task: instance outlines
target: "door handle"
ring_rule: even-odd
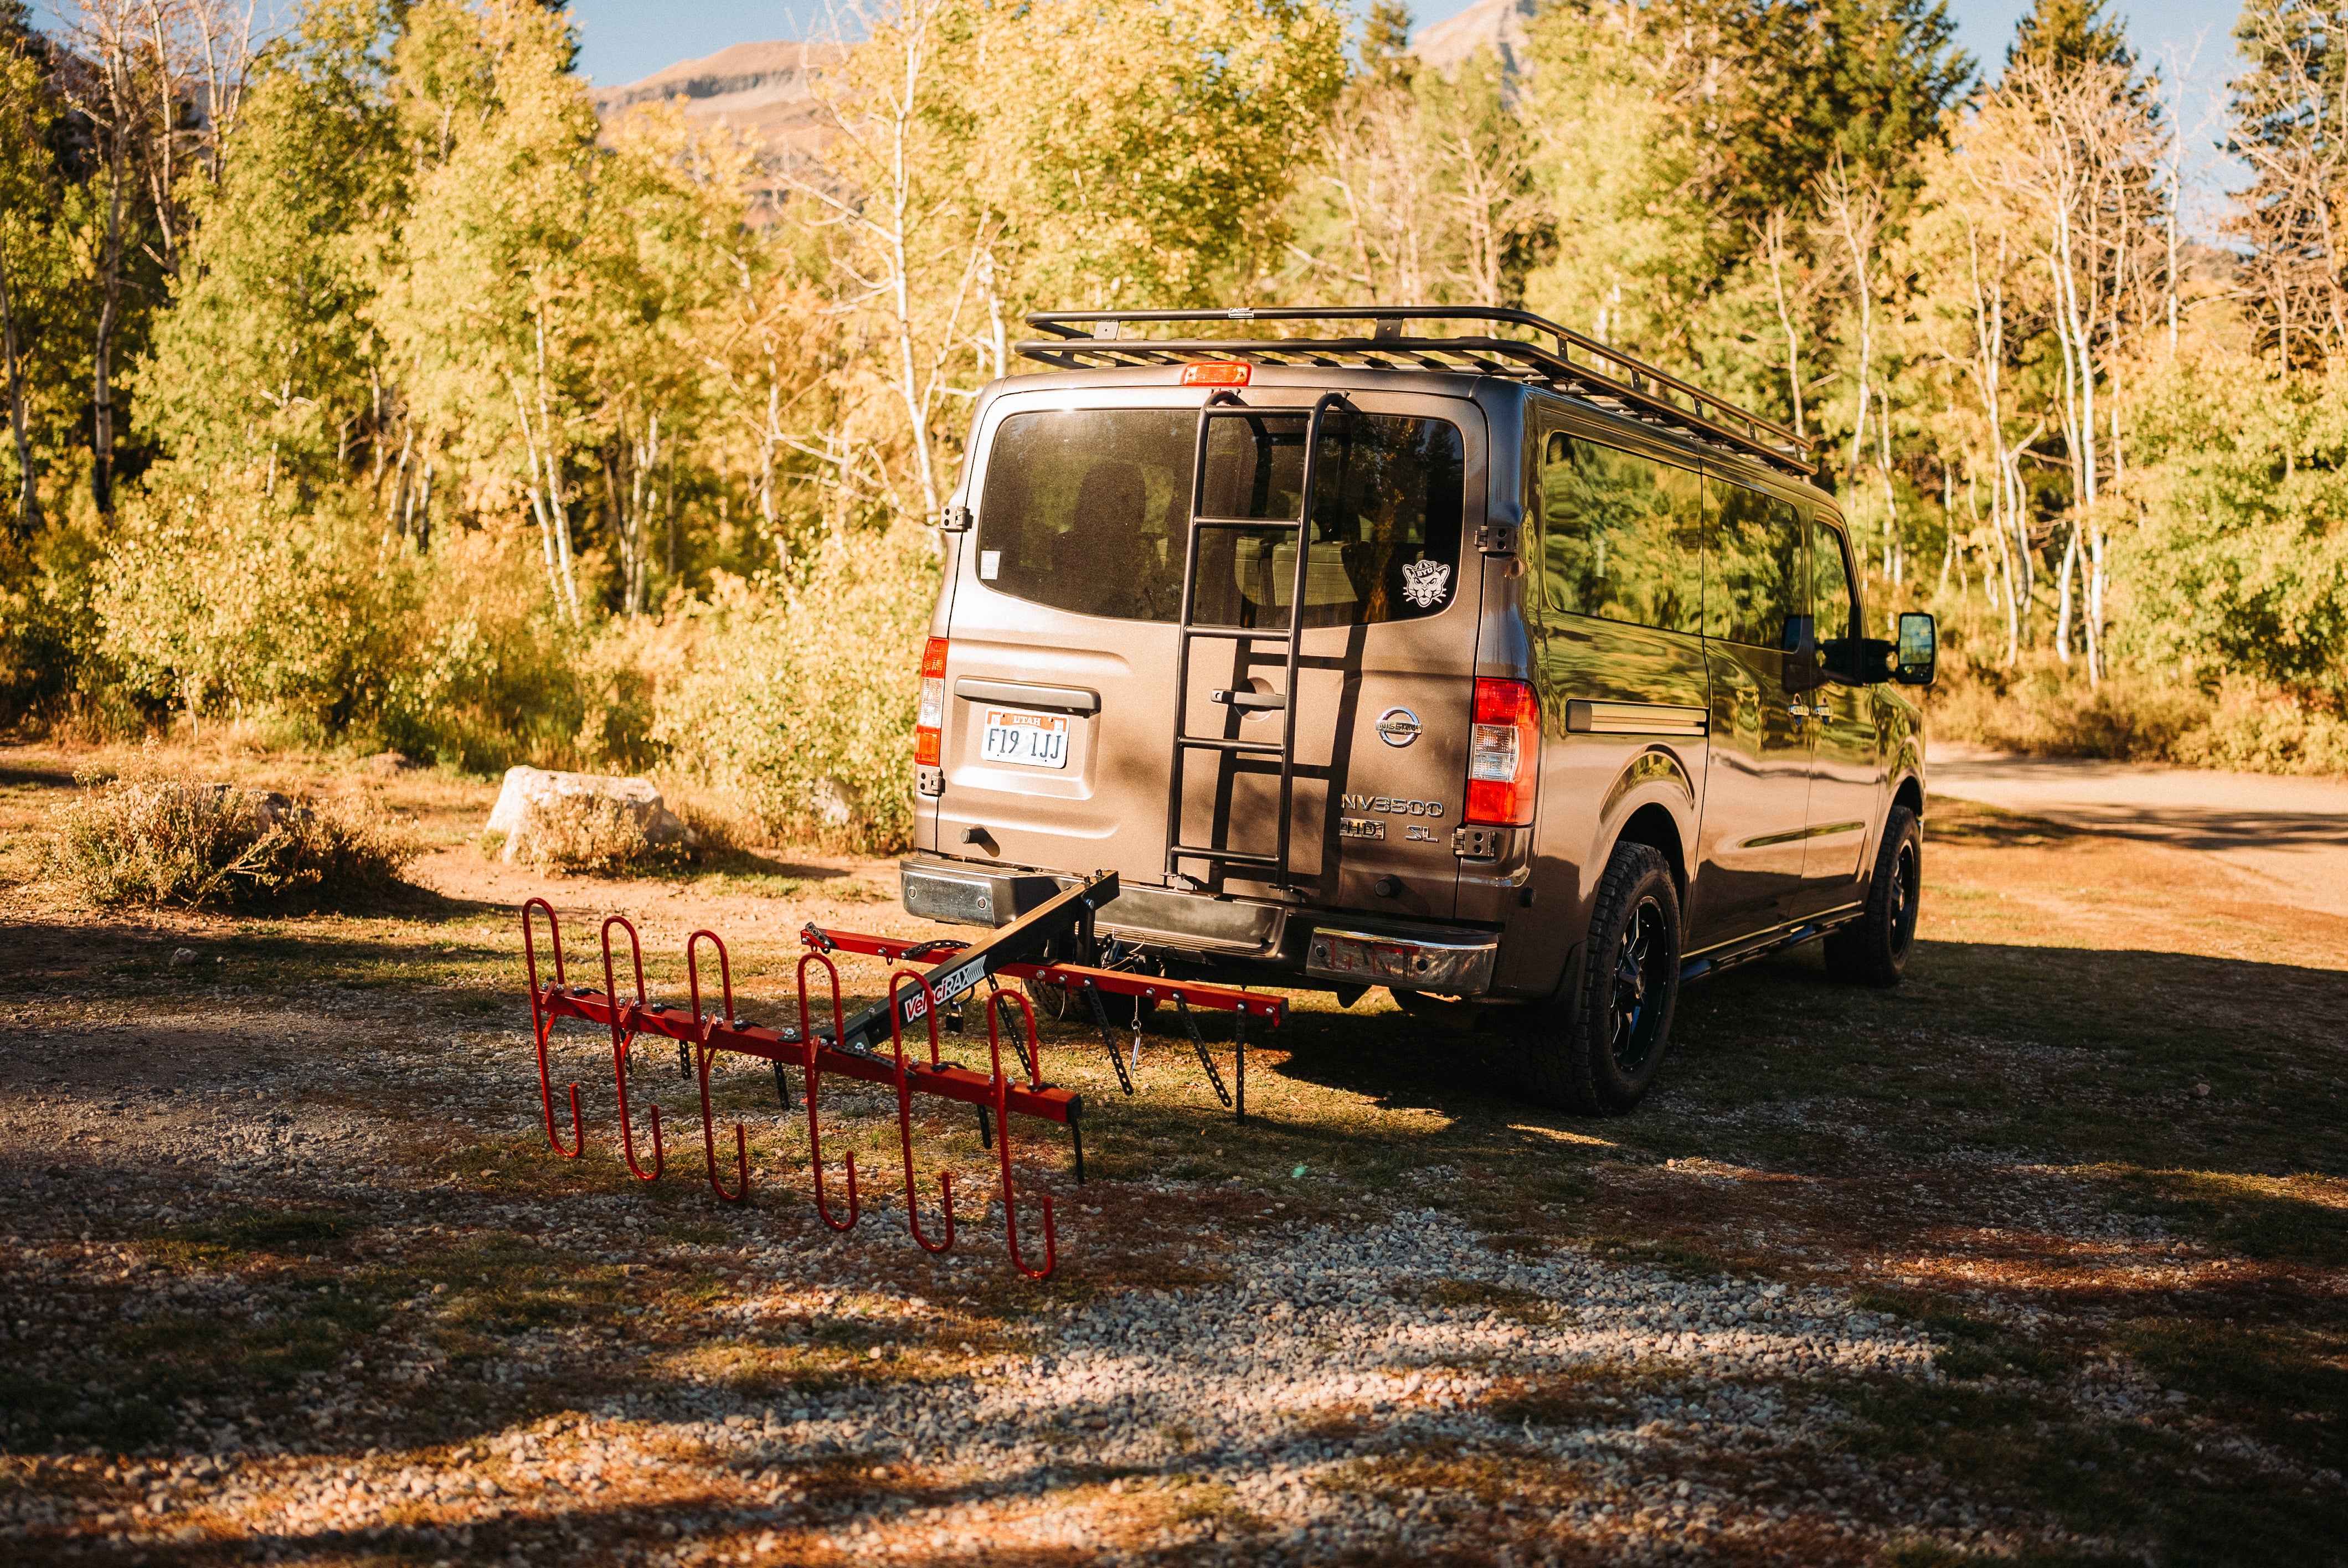
[[[1244,711],[1281,710],[1287,706],[1286,693],[1260,693],[1252,692],[1217,689],[1210,692],[1210,702],[1216,704],[1231,706]]]

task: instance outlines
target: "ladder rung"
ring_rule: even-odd
[[[1277,865],[1277,856],[1217,850],[1203,846],[1178,845],[1170,847],[1169,855],[1182,858],[1211,860],[1223,863],[1272,866]]]
[[[1231,753],[1266,753],[1275,755],[1284,755],[1287,750],[1282,743],[1255,742],[1192,737],[1178,734],[1175,738],[1177,746]]]
[[[1184,624],[1177,627],[1183,638],[1206,638],[1290,643],[1299,640],[1294,631],[1266,631],[1258,630],[1203,628]]]

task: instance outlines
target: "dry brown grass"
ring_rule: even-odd
[[[92,771],[77,774],[78,794],[58,809],[50,860],[55,873],[95,905],[234,908],[341,902],[386,891],[421,846],[364,795],[327,799],[282,795],[170,773],[149,764],[111,777]]]

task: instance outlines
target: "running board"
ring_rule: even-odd
[[[1709,976],[1817,940],[1857,918],[1861,911],[1855,908],[1830,918],[1807,923],[1789,932],[1774,934],[1748,948],[1716,956],[1706,956],[1684,961],[1679,976],[1683,983]]]

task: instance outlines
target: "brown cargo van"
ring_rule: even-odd
[[[916,849],[902,862],[905,908],[941,922],[1000,926],[1089,870],[1115,869],[1121,893],[1099,916],[1112,951],[1081,957],[1194,978],[1333,991],[1344,1005],[1381,986],[1412,1012],[1510,1026],[1534,1093],[1581,1111],[1626,1112],[1653,1082],[1682,981],[1817,937],[1838,978],[1896,984],[1912,942],[1920,886],[1923,747],[1919,707],[1896,688],[1932,679],[1932,618],[1902,614],[1895,639],[1873,640],[1843,522],[1794,435],[1539,317],[1510,311],[1374,308],[1040,314],[1023,354],[1055,368],[996,381],[977,400],[965,468],[945,518],[945,575],[921,671]],[[1287,336],[1327,322],[1357,335]]]

